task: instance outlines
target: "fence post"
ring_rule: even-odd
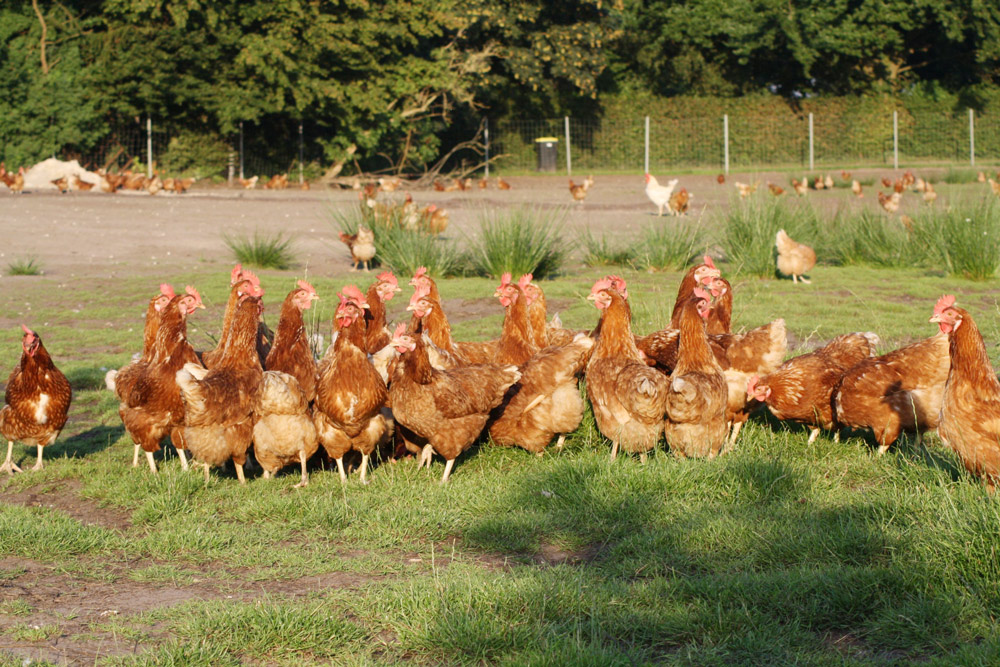
[[[898,111],[894,109],[893,114],[893,161],[894,169],[899,169],[898,154]]]
[[[490,139],[489,130],[488,117],[484,117],[484,132],[485,154],[485,178],[489,179],[489,159]]]
[[[240,121],[239,138],[239,175],[240,179],[245,179],[244,168],[244,138],[243,121]]]
[[[233,184],[234,175],[235,169],[235,152],[231,150],[228,155],[227,168],[227,184],[232,187]]]
[[[728,114],[724,114],[723,119],[724,161],[724,173],[728,175],[729,173],[729,127]]]
[[[969,131],[970,153],[970,166],[975,166],[975,142],[974,119],[974,110],[970,108],[968,109],[969,119]]]
[[[303,123],[300,121],[298,129],[299,137],[299,181],[300,187],[304,182],[303,148]]]
[[[809,162],[809,170],[814,171],[814,117],[811,111],[808,116]]]
[[[567,174],[571,176],[571,155],[570,132],[570,120],[568,116],[564,117],[565,125],[566,160],[567,168]]]
[[[650,119],[648,115],[645,118],[644,154],[644,173],[649,173],[649,163],[650,141]]]
[[[152,135],[151,117],[147,116],[147,158],[147,178],[152,178],[153,174]]]

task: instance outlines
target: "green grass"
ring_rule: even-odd
[[[817,232],[819,225],[816,212],[805,203],[797,202],[781,202],[777,198],[758,196],[733,201],[721,224],[720,243],[727,259],[737,274],[760,277],[769,277],[775,275],[775,237],[778,230],[783,229],[796,241],[813,246],[820,236]]]
[[[75,595],[139,585],[144,596],[164,595],[146,611],[89,619],[89,644],[98,664],[606,664],[995,664],[1000,656],[1000,560],[1000,505],[931,434],[921,446],[908,438],[880,458],[864,434],[848,434],[837,444],[826,434],[810,445],[807,431],[755,415],[734,452],[710,461],[675,460],[660,447],[645,465],[627,457],[609,461],[609,444],[596,432],[590,412],[561,452],[548,450],[543,457],[482,442],[459,457],[448,487],[438,485],[443,463],[419,472],[412,460],[378,466],[368,486],[316,469],[308,488],[295,490],[295,470],[264,481],[257,470],[241,488],[231,471],[214,471],[206,488],[199,473],[183,473],[171,450],[157,453],[161,474],[130,468],[131,444],[122,432],[113,395],[95,385],[101,366],[120,366],[141,343],[141,315],[155,284],[147,278],[125,279],[100,290],[69,284],[62,300],[87,303],[90,317],[82,326],[64,306],[46,300],[59,283],[45,276],[17,293],[0,294],[0,306],[15,317],[31,303],[31,316],[50,323],[41,333],[57,363],[74,379],[71,421],[58,441],[46,450],[46,469],[0,479],[3,494],[31,491],[43,506],[97,508],[129,519],[123,526],[86,524],[61,510],[0,502],[0,579],[7,588],[29,587],[39,576]],[[1000,362],[999,280],[961,281],[923,267],[820,266],[809,285],[734,276],[734,328],[752,327],[782,315],[789,325],[791,353],[849,330],[873,330],[891,347],[935,332],[927,320],[938,296],[951,292],[976,317],[994,364]],[[30,605],[0,605],[4,650],[25,652],[60,635],[64,605],[35,597]],[[483,305],[475,316],[453,318],[458,340],[494,338],[502,318],[491,278],[471,277],[439,280],[443,301]],[[636,332],[651,331],[668,317],[681,272],[626,269]],[[604,268],[569,268],[544,286],[551,309],[571,328],[592,328],[598,314],[584,296]],[[228,270],[170,276],[173,283],[198,285],[210,309],[192,314],[190,330],[196,341],[217,330],[228,288]],[[345,275],[309,277],[323,298],[313,306],[317,321],[328,322]],[[262,271],[269,313],[297,277],[289,272]],[[19,329],[0,329],[0,367],[11,368],[18,360]],[[391,320],[406,319],[404,293],[389,303]],[[177,603],[170,592],[193,589],[206,599]],[[33,452],[16,443],[13,454],[22,465]],[[129,649],[111,657],[117,638]]]
[[[256,231],[251,236],[224,234],[224,242],[232,253],[236,261],[251,267],[283,270],[288,269],[295,263],[296,257],[293,247],[293,240],[281,232],[266,234]]]
[[[561,232],[566,216],[566,210],[520,207],[508,209],[486,209],[479,215],[480,229],[479,237],[468,244],[472,266],[478,274],[494,278],[508,272],[516,276],[530,272],[538,279],[551,277],[558,273],[570,249]]]
[[[943,182],[949,184],[964,184],[977,183],[978,173],[984,169],[978,168],[963,168],[949,167],[943,178]],[[989,174],[989,169],[984,170]]]
[[[634,244],[612,239],[610,234],[594,235],[590,229],[586,229],[578,236],[578,245],[583,249],[582,260],[584,265],[592,267],[609,266],[633,266],[636,251]]]
[[[644,228],[639,245],[640,250],[636,251],[638,265],[648,270],[656,271],[685,269],[693,258],[705,252],[706,237],[703,232],[700,220],[691,220],[679,218],[675,221],[650,223]]]
[[[28,257],[24,258],[17,258],[9,262],[7,271],[8,275],[33,276],[42,275],[43,272],[39,261],[34,257]]]

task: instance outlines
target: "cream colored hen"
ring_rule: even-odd
[[[800,279],[805,283],[811,282],[803,276],[816,265],[816,254],[811,247],[797,242],[790,238],[783,229],[776,233],[776,245],[778,253],[777,260],[777,269],[782,274],[791,276],[796,283]]]

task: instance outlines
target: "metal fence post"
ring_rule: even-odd
[[[650,119],[648,115],[645,118],[644,152],[644,173],[649,173],[649,163],[650,141]]]
[[[239,179],[245,179],[244,170],[244,138],[243,121],[240,122],[239,137]]]
[[[814,117],[811,111],[808,116],[809,163],[809,169],[810,171],[814,170]]]
[[[728,175],[729,171],[729,127],[728,114],[724,114],[723,119],[723,126],[724,158],[724,173]]]
[[[974,117],[974,110],[970,108],[968,109],[969,121],[969,133],[970,155],[970,166],[975,166],[975,140]]]
[[[303,136],[303,123],[300,121],[298,129],[299,137],[299,184],[302,185],[304,181]]]
[[[571,155],[570,132],[570,120],[568,116],[564,117],[565,127],[566,156],[567,174],[571,176]]]
[[[485,178],[489,179],[489,168],[490,164],[489,159],[490,139],[488,117],[484,117],[484,132],[485,154]]]
[[[894,109],[893,114],[893,161],[894,169],[899,169],[898,152],[898,111]]]
[[[232,187],[233,184],[235,168],[235,151],[230,150],[228,157],[227,166],[227,184]]]
[[[152,178],[153,174],[152,134],[151,117],[147,116],[147,158],[147,178]]]

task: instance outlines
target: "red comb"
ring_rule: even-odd
[[[394,331],[393,338],[395,338],[405,334],[406,330],[406,323],[399,323],[396,327]]]
[[[312,294],[316,294],[316,291],[311,284],[303,280],[298,280],[296,284],[299,288],[304,290]]]
[[[533,274],[527,273],[521,276],[518,283],[519,287],[523,290],[532,282],[533,278]]]
[[[955,304],[956,299],[954,295],[943,295],[937,302],[934,309],[934,314],[939,314],[951,307]]]
[[[362,306],[368,304],[362,292],[354,285],[348,285],[344,287],[340,296],[342,302],[350,301],[354,301],[358,306]]]
[[[603,278],[596,281],[592,287],[591,294],[595,294],[600,291],[612,289],[613,285],[611,280],[607,278]]]
[[[231,285],[235,285],[239,281],[242,271],[242,267],[241,263],[237,263],[234,267],[231,272]]]
[[[377,277],[377,281],[389,283],[395,286],[398,286],[398,281],[394,274],[390,272],[381,272]]]
[[[425,266],[421,266],[420,268],[419,266],[414,276],[414,278],[420,278],[426,275],[427,273],[427,269]]]
[[[189,295],[193,296],[198,304],[202,303],[202,299],[197,289],[191,285],[187,285],[185,288],[185,292]]]
[[[696,287],[693,291],[694,295],[700,299],[703,299],[707,301],[711,300],[709,293],[700,287]]]
[[[34,332],[27,327],[21,323],[21,327],[25,334],[30,335],[34,335]]]
[[[501,287],[511,284],[512,277],[511,273],[507,272],[501,276]]]
[[[759,381],[759,377],[756,374],[751,376],[748,380],[747,389],[747,393],[753,393]]]
[[[248,280],[256,287],[260,287],[260,279],[251,271],[247,270],[245,271],[241,271],[241,275],[242,279]]]
[[[716,267],[713,260],[710,256],[706,254],[703,258],[703,263],[707,266],[713,269],[716,269]]]
[[[159,287],[161,294],[169,299],[173,299],[176,295],[173,288],[170,284],[166,283],[162,283]]]

